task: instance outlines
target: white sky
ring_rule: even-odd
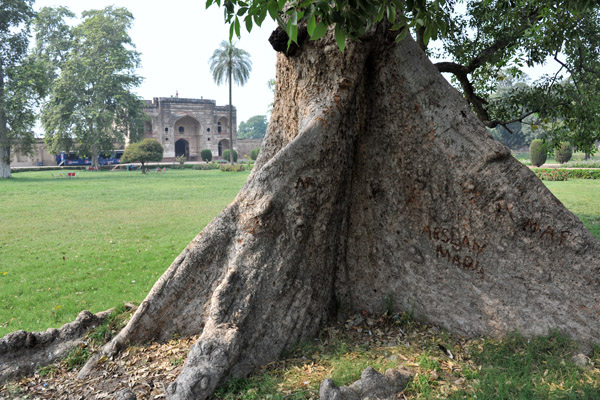
[[[119,0],[117,6],[127,8],[134,16],[133,26],[129,33],[137,49],[141,54],[141,67],[137,74],[144,77],[144,81],[136,91],[142,98],[150,100],[154,97],[164,97],[175,96],[177,90],[180,98],[203,98],[216,100],[217,105],[228,105],[228,84],[218,86],[213,82],[209,67],[208,60],[221,41],[228,39],[229,27],[224,22],[222,9],[215,5],[205,10],[205,0],[172,0],[164,1],[136,0]],[[276,53],[267,41],[276,24],[267,17],[261,28],[255,26],[250,34],[242,30],[242,39],[238,41],[237,46],[249,52],[253,63],[249,81],[243,87],[233,86],[233,104],[237,109],[237,124],[253,116],[266,114],[269,105],[273,100],[273,95],[267,85],[268,80],[275,78],[275,65]],[[84,10],[101,9],[117,2],[109,0],[36,0],[34,6],[36,10],[42,7],[66,6],[79,17]],[[534,80],[544,73],[550,73],[554,66],[539,66],[534,69],[527,69],[526,71]]]
[[[128,0],[36,0],[34,8],[66,6],[79,17],[84,10],[101,9],[110,5],[127,8],[134,16],[133,27],[129,32],[137,51],[141,53],[141,68],[136,72],[145,79],[135,93],[150,101],[154,97],[166,97],[175,96],[177,90],[180,98],[200,98],[216,100],[217,105],[228,105],[228,84],[218,86],[213,82],[209,67],[208,60],[222,40],[228,40],[229,28],[224,22],[222,9],[215,5],[205,10],[205,0],[170,0],[166,1]],[[268,38],[275,27],[275,23],[267,18],[260,29],[255,26],[251,33],[242,32],[242,39],[237,43],[238,47],[248,51],[253,65],[249,80],[243,87],[233,86],[233,104],[237,109],[237,123],[245,121],[253,116],[266,114],[269,105],[273,100],[273,95],[267,85],[268,80],[275,78],[275,65],[276,53],[268,42]]]

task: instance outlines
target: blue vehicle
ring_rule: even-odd
[[[91,161],[87,158],[81,158],[77,153],[73,152],[62,152],[56,156],[57,166],[85,165],[91,165]]]
[[[79,156],[76,152],[62,152],[56,156],[57,165],[62,166],[89,165],[91,165],[91,160],[88,158],[83,158]],[[118,150],[111,153],[104,154],[98,155],[98,165],[108,165],[119,164],[122,156],[124,152],[123,150]]]

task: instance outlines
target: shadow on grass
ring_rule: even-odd
[[[600,399],[600,389],[598,382],[586,375],[585,368],[576,367],[572,360],[577,351],[574,343],[557,332],[548,336],[528,339],[516,334],[511,334],[503,340],[487,340],[474,352],[473,359],[480,366],[480,370],[474,370],[470,378],[475,383],[471,390],[455,392],[450,398],[455,399],[471,398],[484,399],[528,399]],[[597,347],[591,358],[596,358],[600,355]]]

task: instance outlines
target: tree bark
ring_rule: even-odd
[[[8,130],[6,114],[1,104],[0,107],[0,179],[12,178],[10,166],[11,156],[10,152],[11,148],[11,143]],[[2,60],[0,58],[0,100],[3,100],[4,94],[4,72]]]
[[[191,242],[155,285],[125,329],[102,350],[111,356],[130,343],[201,332],[178,379],[167,390],[170,399],[206,399],[226,379],[245,376],[257,367],[278,357],[285,348],[315,334],[323,322],[338,312],[383,312],[390,298],[397,310],[411,310],[419,318],[466,335],[501,335],[514,329],[531,336],[556,328],[585,343],[600,340],[600,244],[529,169],[510,156],[510,151],[490,136],[458,92],[449,85],[410,37],[397,45],[382,27],[360,41],[349,43],[343,56],[330,35],[317,41],[307,41],[292,57],[278,56],[276,100],[266,136],[253,172],[235,200]],[[93,361],[79,375],[92,373]]]

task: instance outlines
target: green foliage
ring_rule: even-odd
[[[233,81],[243,86],[249,78],[249,74],[252,68],[252,64],[250,60],[250,54],[246,51],[236,47],[235,43],[227,41],[222,41],[219,48],[215,50],[209,60],[210,68],[214,80],[218,85],[227,82],[231,85]]]
[[[554,156],[555,160],[561,164],[563,164],[567,162],[571,159],[573,153],[571,144],[568,142],[561,142],[558,147],[555,148],[554,152]]]
[[[600,179],[600,169],[579,169],[573,168],[561,169],[547,168],[537,169],[532,169],[540,179],[545,180],[556,180],[579,179]],[[561,178],[564,174],[564,179],[551,179],[555,177]]]
[[[298,43],[300,25],[306,24],[308,34],[313,41],[325,35],[329,27],[334,27],[334,33],[337,44],[342,53],[345,49],[346,38],[356,39],[362,36],[374,25],[385,19],[391,24],[391,30],[397,32],[396,41],[404,39],[410,29],[421,29],[424,42],[437,39],[448,30],[449,14],[453,8],[453,1],[441,0],[433,0],[426,3],[421,1],[369,0],[352,3],[340,0],[328,2],[317,0],[274,0],[249,2],[242,0],[230,0],[224,2],[226,22],[230,24],[230,39],[235,35],[240,37],[242,22],[247,31],[251,31],[254,24],[260,26],[268,14],[288,35],[288,46],[292,43]],[[213,4],[221,5],[221,0],[207,0],[206,4],[207,8]]]
[[[238,129],[237,134],[238,138],[247,139],[263,138],[265,135],[267,127],[267,120],[266,115],[257,115],[250,118],[246,121],[241,122]]]
[[[142,165],[142,172],[145,172],[144,164],[148,162],[158,162],[162,160],[163,156],[163,148],[160,143],[153,139],[148,138],[136,143],[132,143],[126,148],[121,160],[122,163],[140,162]]]
[[[567,170],[555,169],[537,169],[533,171],[541,180],[556,181],[565,181],[568,179],[569,173]]]
[[[2,171],[0,179],[10,177],[11,151],[18,151],[28,154],[33,150],[34,136],[33,129],[36,119],[35,109],[46,94],[48,83],[44,63],[27,52],[29,41],[29,29],[34,13],[32,7],[33,0],[8,0],[2,2],[0,16],[0,164]]]
[[[223,160],[229,161],[230,159],[230,151],[231,150],[227,149],[223,152]],[[233,161],[236,162],[237,162],[238,156],[237,151],[233,150]]]
[[[212,151],[209,149],[202,149],[200,155],[201,155],[201,159],[206,162],[210,162],[212,159]]]
[[[139,56],[127,32],[132,25],[133,17],[130,12],[123,8],[108,7],[102,10],[85,11],[82,15],[83,21],[78,25],[69,29],[60,23],[59,17],[68,13],[46,12],[50,21],[41,21],[38,28],[39,38],[48,41],[41,44],[41,53],[56,72],[57,77],[51,89],[49,98],[42,110],[42,124],[46,132],[46,142],[53,153],[68,149],[75,143],[80,154],[89,156],[96,166],[98,151],[111,149],[115,143],[123,144],[126,137],[134,141],[141,137],[146,116],[143,111],[143,101],[131,91],[141,83],[141,78],[134,73],[139,64]],[[42,33],[48,30],[46,25],[53,27],[58,24],[65,36],[58,37]]]
[[[532,164],[539,167],[545,163],[547,158],[547,145],[542,139],[536,139],[531,142],[530,147],[530,157]]]
[[[67,356],[62,362],[68,371],[72,370],[77,369],[83,366],[87,361],[91,355],[88,348],[86,344],[81,344],[71,350]]]
[[[245,171],[245,166],[242,164],[221,164],[220,166],[220,170],[224,172],[238,172]]]
[[[260,151],[260,146],[259,148],[253,149],[250,153],[250,158],[255,161],[257,158]]]

